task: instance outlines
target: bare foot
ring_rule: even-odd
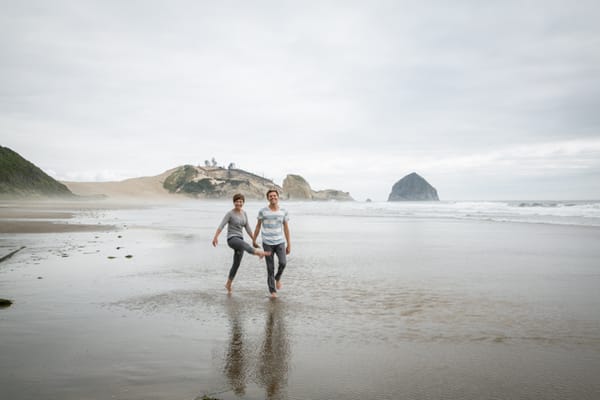
[[[272,292],[270,295],[270,298],[273,299],[277,298],[277,294],[276,292]]]
[[[280,280],[276,281],[276,286],[277,290],[280,290],[282,288],[282,284]]]
[[[262,259],[266,256],[272,255],[271,254],[271,252],[267,252],[260,250],[257,249],[254,254],[258,256],[260,260],[261,259]]]
[[[231,293],[232,291],[232,280],[228,279],[225,285],[226,290],[227,288],[228,293]]]

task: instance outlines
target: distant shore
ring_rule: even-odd
[[[105,231],[115,230],[116,226],[101,224],[81,224],[70,222],[76,215],[77,211],[83,211],[112,208],[123,208],[127,205],[107,202],[102,203],[83,201],[62,201],[58,200],[22,201],[5,200],[0,202],[0,233],[16,234],[35,233],[53,233],[76,232]]]

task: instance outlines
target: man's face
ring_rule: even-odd
[[[276,205],[278,202],[278,194],[275,192],[270,192],[268,195],[268,200],[271,205]]]

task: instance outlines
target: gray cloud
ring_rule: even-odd
[[[136,2],[26,1],[5,3],[0,21],[0,130],[3,142],[60,177],[104,179],[156,174],[182,163],[199,163],[210,156],[281,180],[288,172],[302,173],[317,189],[331,186],[350,191],[357,198],[385,199],[393,182],[414,169],[441,181],[453,198],[526,196],[526,186],[536,179],[541,184],[529,196],[554,196],[553,188],[566,179],[561,172],[582,158],[584,151],[565,158],[549,153],[540,158],[519,153],[518,163],[528,165],[556,165],[543,180],[531,169],[503,168],[510,156],[489,157],[522,147],[533,153],[561,143],[587,143],[593,147],[600,136],[597,106],[600,102],[600,30],[597,26],[600,8],[595,2],[544,1],[483,3],[479,2],[314,2]],[[489,159],[485,169],[505,171],[505,175],[485,175],[474,194],[470,177],[479,176],[482,166],[456,161]],[[589,175],[598,177],[598,164],[583,162],[579,172],[569,172],[568,181],[589,182]],[[579,197],[600,196],[599,189],[578,184]],[[509,179],[514,185],[500,184]]]

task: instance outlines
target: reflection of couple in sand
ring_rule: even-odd
[[[270,302],[266,305],[267,309],[263,339],[258,355],[252,354],[246,346],[242,324],[240,320],[240,308],[244,305],[230,297],[227,304],[231,327],[231,334],[225,362],[224,372],[235,394],[241,396],[245,394],[247,381],[251,379],[264,388],[267,399],[274,399],[283,398],[284,391],[287,381],[287,375],[290,352],[284,320],[284,303],[278,302]]]
[[[213,246],[217,246],[219,236],[226,224],[228,226],[227,237],[228,246],[234,250],[233,263],[225,286],[231,294],[233,281],[241,262],[244,251],[265,259],[267,268],[267,282],[271,298],[277,297],[277,291],[282,287],[281,278],[286,265],[286,255],[290,255],[291,245],[289,227],[288,223],[289,219],[287,210],[279,207],[279,195],[277,189],[270,189],[266,194],[269,204],[260,210],[257,217],[257,222],[254,232],[251,231],[247,215],[243,208],[245,197],[241,194],[235,194],[233,198],[234,208],[225,215],[215,234],[212,242]],[[253,240],[253,247],[243,240],[243,228]],[[262,229],[262,245],[264,250],[260,250],[257,241],[258,235]],[[274,271],[274,258],[276,254],[278,259],[278,269],[276,275]]]

